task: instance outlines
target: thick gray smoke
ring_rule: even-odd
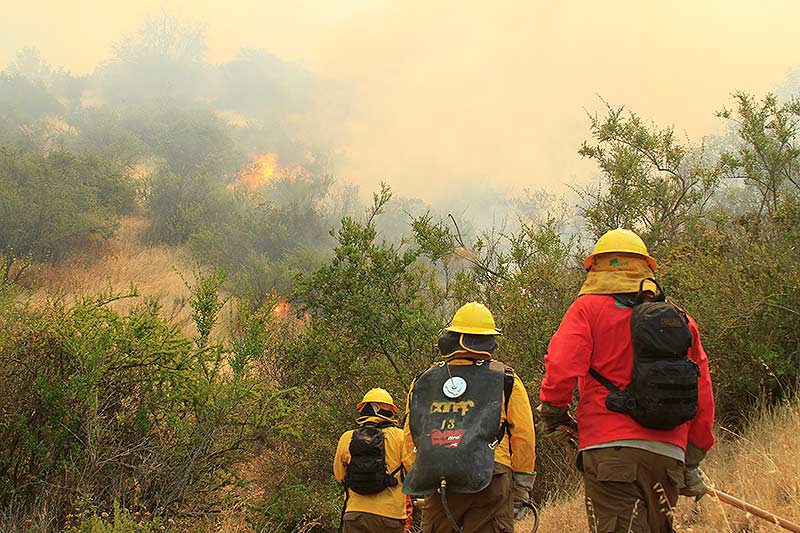
[[[104,143],[129,143],[134,156],[140,143],[157,146],[163,154],[170,151],[170,140],[152,138],[165,121],[175,123],[172,133],[177,137],[199,135],[205,143],[212,138],[241,152],[227,162],[234,166],[260,152],[277,152],[283,165],[323,163],[334,147],[328,142],[334,135],[321,135],[317,117],[331,115],[320,110],[319,104],[338,97],[337,110],[347,108],[347,96],[340,86],[327,84],[298,65],[283,61],[263,50],[242,49],[234,59],[218,63],[208,62],[204,27],[164,15],[150,19],[135,33],[122,37],[114,47],[112,57],[98,65],[90,74],[81,76],[50,66],[36,49],[22,49],[0,75],[0,116],[3,120],[3,139],[7,142],[35,143],[45,138],[45,144],[99,148]],[[221,169],[229,170],[233,167],[222,164]],[[189,156],[205,157],[190,151]]]
[[[355,187],[339,171],[357,118],[361,112],[350,86],[322,79],[296,63],[284,61],[262,49],[243,48],[231,59],[217,63],[209,61],[205,27],[166,15],[150,18],[137,31],[119,38],[109,58],[96,66],[90,74],[80,76],[48,64],[36,48],[22,49],[0,75],[0,142],[44,150],[62,148],[97,153],[138,171],[164,170],[183,176],[199,172],[230,180],[258,154],[275,153],[280,168],[301,165],[313,174],[334,176],[331,205],[341,204],[337,214],[359,214],[372,191],[369,186]],[[389,183],[403,191],[390,205],[381,225],[387,239],[396,240],[407,231],[410,218],[430,211],[441,220],[453,213],[466,236],[475,236],[484,231],[513,231],[522,222],[540,221],[562,208],[556,197],[543,191],[522,193],[495,184],[489,175],[451,173],[438,178],[438,185],[422,190],[404,187],[402,183]]]

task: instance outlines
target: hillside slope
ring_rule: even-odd
[[[125,293],[133,283],[141,298],[120,300],[111,304],[113,308],[123,311],[144,297],[155,297],[161,301],[164,315],[191,337],[196,334],[188,301],[190,295],[184,281],[192,282],[194,263],[188,250],[182,247],[148,246],[141,239],[147,228],[147,222],[138,216],[122,219],[120,228],[113,238],[97,244],[89,251],[52,265],[34,265],[25,281],[34,305],[56,295],[68,301],[83,296],[106,292]],[[800,398],[776,408],[755,413],[745,432],[737,434],[723,427],[717,427],[718,443],[704,464],[705,471],[715,487],[796,522],[800,522],[800,446],[796,443],[800,430]],[[682,497],[675,511],[677,531],[698,533],[725,532],[773,532],[781,529],[706,496],[698,504]],[[542,504],[540,531],[544,533],[584,532],[587,528],[581,486],[563,488],[567,496]],[[241,508],[224,511],[216,527],[225,531],[248,531]],[[529,521],[517,523],[517,531],[528,532],[533,524]],[[222,314],[231,313],[229,303]],[[252,496],[256,499],[263,497],[262,492]],[[313,520],[307,525],[313,529]]]
[[[123,312],[146,298],[157,298],[161,304],[163,317],[181,329],[184,334],[191,337],[196,334],[189,304],[190,292],[184,281],[193,283],[195,263],[186,247],[173,247],[162,245],[148,246],[143,239],[148,227],[148,221],[135,215],[121,219],[120,226],[114,236],[53,265],[36,263],[22,282],[29,289],[34,304],[56,296],[69,302],[86,295],[93,296],[109,293],[127,294],[132,286],[136,288],[139,297],[118,300],[110,304],[111,309]],[[222,316],[226,316],[230,311],[230,303],[222,311]]]

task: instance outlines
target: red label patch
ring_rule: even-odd
[[[434,429],[430,435],[433,446],[443,446],[447,448],[454,448],[458,447],[465,432],[463,429],[459,430],[445,430],[443,431]]]

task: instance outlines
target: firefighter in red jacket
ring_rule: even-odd
[[[588,274],[579,296],[569,308],[551,341],[545,359],[546,372],[541,386],[539,410],[545,433],[558,440],[578,440],[579,453],[577,463],[584,476],[586,506],[590,529],[594,532],[672,532],[672,509],[680,495],[699,497],[707,491],[698,465],[713,444],[714,403],[707,356],[701,344],[697,323],[690,317],[686,317],[691,335],[688,356],[698,367],[696,416],[672,429],[650,429],[639,424],[630,415],[610,410],[605,403],[610,390],[593,376],[597,373],[622,390],[631,382],[634,357],[631,336],[631,308],[620,302],[620,296],[637,294],[643,279],[654,277],[656,264],[640,237],[630,230],[615,229],[602,236],[584,263]],[[577,385],[579,393],[576,422],[567,412]],[[657,292],[652,281],[643,285],[645,291]]]

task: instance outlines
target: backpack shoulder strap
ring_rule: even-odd
[[[639,298],[641,291],[637,293],[618,293],[610,295],[621,305],[628,308],[633,308],[642,303]],[[589,374],[610,392],[620,392],[619,388],[601,374],[591,367],[589,369]],[[648,279],[653,279],[648,277],[647,279],[643,280],[640,286]]]
[[[621,305],[625,307],[632,308],[636,306],[636,297],[637,293],[618,293],[616,294],[611,294],[612,297]]]
[[[395,476],[399,471],[401,481],[404,481],[406,471],[401,461],[401,464],[395,469],[388,474],[390,476]]]
[[[514,381],[514,371],[512,367],[506,365],[504,371],[504,408],[507,414],[510,397],[513,391]]]
[[[589,371],[590,375],[598,381],[602,385],[611,392],[618,392],[621,390],[609,380],[601,374],[594,369],[590,367]]]
[[[399,471],[400,477],[401,482],[404,481],[406,470],[404,466],[402,460],[402,456],[398,467],[389,473],[388,475],[394,477]],[[387,427],[394,427],[401,430],[403,429],[394,424],[392,424]]]
[[[506,414],[506,419],[501,426],[498,432],[496,439],[498,445],[507,433],[510,436],[510,431],[508,421],[508,407],[514,384],[514,371],[512,367],[505,364],[503,385],[504,397],[504,411]]]
[[[670,298],[667,298],[667,302],[673,306],[683,317],[687,319],[687,323],[688,321],[688,316],[684,308],[683,308]]]

